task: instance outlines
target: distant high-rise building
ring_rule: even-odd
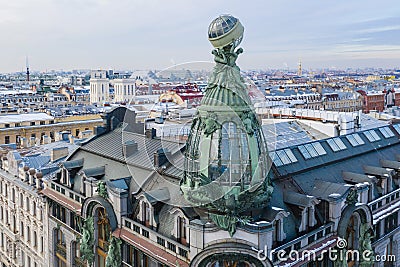
[[[101,103],[109,101],[109,80],[107,77],[107,71],[103,70],[95,70],[91,72],[90,87],[90,102],[93,103]]]

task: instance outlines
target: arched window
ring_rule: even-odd
[[[142,221],[144,225],[148,227],[150,226],[150,222],[151,212],[150,206],[147,202],[143,201],[142,204]]]
[[[186,220],[184,217],[178,216],[177,219],[177,238],[179,243],[186,245],[187,243],[187,227]]]

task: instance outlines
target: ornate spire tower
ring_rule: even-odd
[[[243,36],[244,28],[238,19],[229,15],[221,15],[210,23],[208,34],[209,40],[215,48],[212,52],[216,64],[209,79],[207,88],[200,107],[192,125],[186,148],[184,177],[181,183],[181,188],[187,201],[204,212],[221,228],[229,231],[232,236],[235,231],[237,222],[252,219],[247,216],[252,209],[262,208],[268,204],[272,191],[268,175],[271,163],[269,159],[264,136],[248,94],[247,88],[236,64],[236,60],[244,49],[238,48]]]

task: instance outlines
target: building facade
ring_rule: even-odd
[[[114,88],[114,102],[121,102],[126,103],[132,100],[132,99],[135,95],[136,88],[135,85],[135,80],[131,79],[115,79],[113,80],[112,80]]]
[[[13,267],[20,266],[38,267],[53,266],[49,265],[48,214],[48,202],[41,192],[43,188],[43,179],[52,172],[58,169],[58,162],[66,158],[77,146],[62,142],[57,143],[41,146],[30,149],[26,149],[17,151],[10,151],[6,154],[2,155],[0,173],[0,225],[1,229],[0,242],[0,262],[1,266]]]
[[[90,85],[90,103],[99,103],[99,104],[110,101],[109,90],[109,80],[107,77],[107,71],[100,70],[96,70],[91,72]]]
[[[4,115],[0,116],[0,144],[14,144],[25,147],[39,144],[43,144],[60,140],[60,133],[66,133],[70,134],[76,138],[86,138],[93,134],[96,127],[102,125],[103,121],[100,115],[87,115],[73,116],[62,118],[56,118],[45,113],[30,113],[28,114],[22,114]]]

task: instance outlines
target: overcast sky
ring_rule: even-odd
[[[245,34],[242,46],[246,52],[237,60],[242,69],[295,68],[300,58],[304,68],[345,67],[400,67],[400,6],[397,0],[302,0],[231,0],[227,1],[209,0],[52,0],[0,0],[0,32],[2,36],[0,44],[0,72],[18,71],[25,68],[25,59],[28,55],[31,69],[36,70],[98,68],[131,69],[162,69],[175,64],[194,61],[212,61],[211,46],[207,39],[207,28],[212,19],[221,14],[231,14],[239,18],[245,28]]]

